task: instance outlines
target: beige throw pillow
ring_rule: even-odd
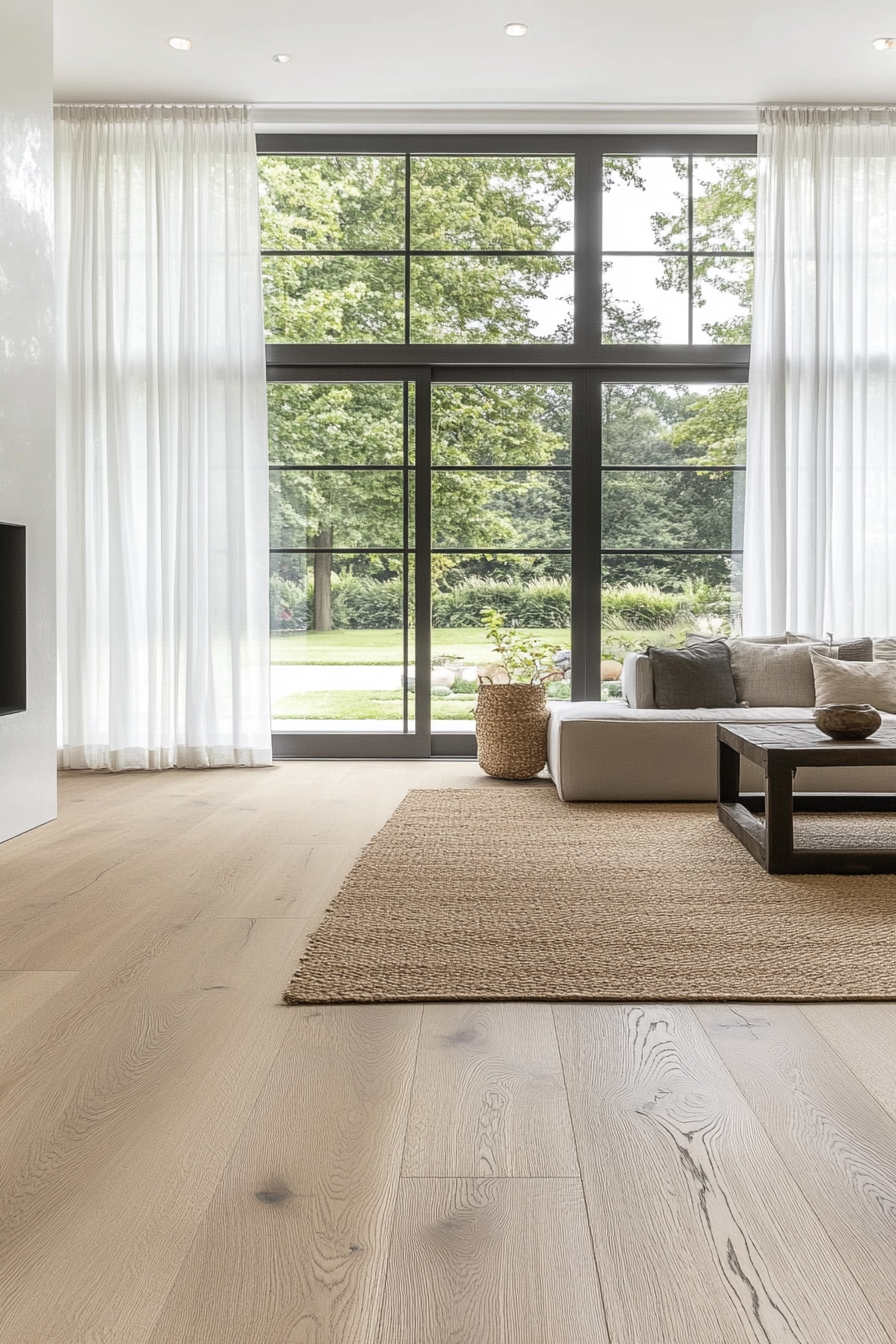
[[[891,636],[873,640],[873,656],[875,660],[896,660],[896,636]]]
[[[730,641],[731,667],[738,700],[754,708],[767,707],[813,707],[815,703],[815,686],[811,657],[812,649],[825,650],[827,645],[790,644],[756,644],[746,639],[734,639]]]
[[[886,660],[867,662],[842,662],[811,650],[811,655],[815,686],[815,702],[816,706],[836,704],[869,704],[883,712],[896,713],[896,662]]]

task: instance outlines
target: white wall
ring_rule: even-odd
[[[56,811],[55,500],[53,216],[52,105],[52,0],[0,0],[0,521],[26,524],[27,534],[28,594],[28,709],[22,714],[0,716],[0,841],[53,819]]]

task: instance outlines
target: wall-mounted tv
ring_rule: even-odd
[[[23,525],[0,523],[0,715],[19,713],[26,709],[27,697],[26,627],[26,531]]]

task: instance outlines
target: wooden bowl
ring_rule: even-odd
[[[814,710],[815,725],[824,733],[835,740],[860,740],[868,737],[880,727],[882,721],[879,713],[873,706],[865,704],[859,705],[822,705]]]

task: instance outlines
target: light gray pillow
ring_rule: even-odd
[[[823,653],[827,651],[828,645],[793,644],[773,645],[757,644],[745,639],[731,640],[731,667],[738,701],[744,701],[751,707],[815,707],[815,685],[811,655],[813,650]]]
[[[849,704],[869,704],[879,710],[896,714],[896,663],[891,660],[881,660],[866,662],[842,662],[838,659],[831,659],[812,649],[811,656],[814,675],[816,705]]]
[[[874,660],[896,660],[896,636],[877,638],[873,642],[873,656]]]

